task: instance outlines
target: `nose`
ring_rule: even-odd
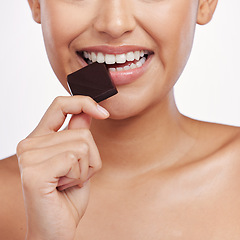
[[[133,6],[131,6],[131,0],[102,0],[101,5],[98,12],[97,18],[95,19],[94,26],[95,30],[99,32],[100,33],[104,33],[112,37],[113,38],[118,38],[127,33],[132,32],[136,25],[136,23],[133,12]]]

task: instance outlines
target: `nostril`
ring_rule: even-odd
[[[103,34],[108,35],[113,38],[119,38],[123,35],[127,33],[129,33],[133,31],[136,25],[136,20],[132,13],[132,11],[131,7],[129,3],[127,5],[125,1],[109,1],[109,3],[108,4],[103,6],[99,9],[99,13],[93,24],[94,29],[99,33]]]

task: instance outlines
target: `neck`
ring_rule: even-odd
[[[177,160],[172,155],[177,153],[176,149],[180,147],[180,145],[184,144],[183,138],[187,136],[184,122],[186,122],[188,118],[183,117],[179,112],[176,106],[173,95],[172,94],[159,104],[155,105],[136,116],[122,120],[116,120],[108,119],[103,121],[93,120],[91,127],[92,132],[100,153],[103,163],[103,169],[114,172],[122,170],[126,174],[127,171],[137,173],[156,168],[156,166],[164,168],[174,163]]]

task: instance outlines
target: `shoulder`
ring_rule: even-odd
[[[236,182],[238,182],[238,186],[240,182],[240,128],[238,127],[232,127],[231,129],[231,133],[224,143],[219,149],[217,153],[222,161],[224,161],[226,169],[228,169],[235,179]]]
[[[215,152],[209,159],[211,159],[214,167],[215,173],[214,181],[215,186],[219,184],[221,190],[220,192],[224,203],[229,206],[227,209],[228,215],[233,217],[228,221],[233,223],[235,218],[239,221],[240,217],[239,209],[240,197],[240,187],[239,189],[240,181],[240,128],[238,127],[226,126],[218,126],[217,128],[219,132],[216,136],[222,137],[219,135],[224,134],[222,144],[218,146]],[[226,209],[226,207],[222,206],[222,209]]]
[[[238,157],[240,156],[236,153],[239,153],[240,149],[240,127],[233,126],[213,123],[205,122],[201,122],[197,121],[199,124],[198,132],[199,130],[198,138],[201,150],[206,150],[206,152],[210,154],[208,155],[221,154],[230,154],[229,157]]]
[[[201,144],[204,148],[208,154],[206,154],[207,160],[209,156],[211,160],[214,159],[219,163],[228,164],[239,165],[237,170],[240,171],[240,127],[211,123],[203,123],[200,129]]]
[[[25,231],[25,216],[23,199],[19,169],[18,168],[17,158],[15,155],[5,159],[0,160],[0,213],[1,211],[0,218],[0,228],[1,236],[5,239],[12,239],[10,240],[20,239],[18,240],[24,239]]]
[[[233,181],[240,182],[240,127],[226,125],[213,123],[205,122],[195,120],[192,122],[196,125],[195,131],[196,141],[193,147],[191,154],[189,154],[189,162],[191,166],[201,167],[204,171],[208,172],[211,168],[214,171],[218,171],[225,176],[223,181],[230,180],[229,184]]]
[[[19,187],[20,183],[20,173],[18,167],[17,159],[16,155],[14,155],[12,156],[7,158],[0,161],[0,190],[3,191],[3,190],[9,193],[11,192],[13,188],[6,188],[9,186],[16,187],[16,183]]]
[[[239,185],[240,183],[240,127],[231,126],[219,124],[209,123],[205,123],[204,130],[202,134],[203,136],[201,141],[205,148],[209,150],[203,159],[203,165],[206,165],[208,170],[212,169],[217,172],[218,172],[217,177],[222,179],[222,184],[233,190],[234,195],[236,194],[240,197]]]
[[[189,181],[187,186],[192,190],[191,192],[198,196],[199,200],[204,200],[201,203],[201,209],[209,205],[208,213],[218,217],[214,220],[216,223],[216,227],[218,226],[217,221],[220,221],[219,226],[223,223],[223,229],[227,229],[227,226],[234,231],[235,226],[239,223],[240,219],[239,205],[240,201],[240,190],[239,186],[240,182],[240,128],[238,127],[224,125],[212,123],[200,122],[195,122],[199,124],[199,131],[197,144],[194,145],[194,152],[192,156],[193,161],[181,169],[181,179],[188,179]]]
[[[215,140],[213,137],[212,141],[217,142],[220,140],[220,144],[218,146],[217,144],[216,153],[217,153],[221,154],[229,159],[233,159],[240,160],[240,127],[231,126],[216,124],[214,127],[213,131],[215,132]]]

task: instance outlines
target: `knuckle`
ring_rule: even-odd
[[[86,103],[87,102],[93,102],[93,99],[91,97],[87,96],[85,98]]]
[[[92,137],[91,133],[89,129],[80,129],[80,134],[82,138],[86,139],[90,139]]]
[[[89,101],[93,101],[93,99],[91,97],[87,96],[76,96],[83,101],[87,101],[85,102]]]
[[[78,147],[78,151],[80,154],[86,156],[84,155],[88,155],[89,151],[89,145],[87,143],[81,142]]]
[[[71,163],[75,163],[77,160],[76,154],[74,152],[68,151],[66,152],[65,153],[65,159]]]
[[[62,96],[57,96],[53,101],[53,103],[52,104],[56,107],[62,106],[63,105],[64,97]]]
[[[35,179],[36,174],[33,168],[31,167],[27,167],[23,169],[22,168],[21,175],[21,179],[22,185],[25,190],[29,188],[31,188],[32,182],[33,184],[33,179]]]
[[[18,163],[21,168],[21,169],[25,168],[28,164],[30,158],[30,154],[29,151],[26,151],[22,153],[18,156]]]
[[[102,167],[102,161],[99,159],[95,162],[94,167],[96,171],[99,171]]]
[[[26,151],[27,148],[28,150],[29,143],[29,139],[26,138],[26,139],[21,140],[18,144],[16,150],[18,157],[20,155],[25,151]]]
[[[75,96],[81,103],[83,107],[91,105],[95,103],[96,105],[96,103],[91,97],[87,96]]]

